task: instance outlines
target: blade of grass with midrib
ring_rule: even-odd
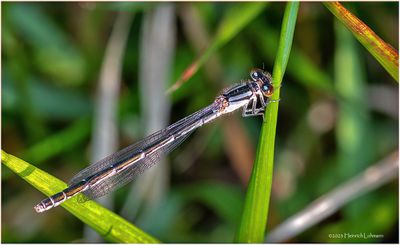
[[[324,2],[325,6],[348,28],[359,41],[374,57],[395,80],[398,81],[398,72],[399,64],[398,62],[399,58],[398,51],[384,41],[373,31],[363,22],[345,8],[338,2]]]
[[[61,206],[98,232],[107,240],[120,243],[159,243],[156,239],[152,237],[114,213],[92,201],[87,201],[83,203],[78,202],[79,195],[82,199],[82,193],[64,202]],[[14,156],[7,153],[2,150],[1,155],[2,163],[34,187],[48,196],[63,190],[68,186],[62,181],[26,162]],[[32,203],[32,212],[33,210],[33,205],[37,203]],[[44,214],[36,214],[39,215],[46,215]]]
[[[267,106],[265,114],[264,122],[262,126],[256,158],[253,169],[246,196],[244,209],[238,231],[235,238],[235,242],[260,243],[264,242],[264,234],[266,228],[272,182],[274,150],[274,146],[276,130],[278,107],[279,102],[273,102]],[[270,100],[279,101],[280,88],[279,89],[288,61],[292,44],[297,15],[299,4],[298,2],[289,2],[286,7],[283,20],[278,50],[274,66],[273,73],[274,87],[277,88]]]

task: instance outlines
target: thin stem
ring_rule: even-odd
[[[340,185],[333,190],[314,201],[314,202],[298,213],[289,218],[271,232],[265,242],[269,242],[275,243],[287,241],[288,239],[292,238],[311,227],[317,224],[333,214],[342,207],[358,197],[364,194],[374,190],[398,177],[398,169],[399,157],[398,152],[393,152],[393,153],[367,169],[361,174]]]
[[[259,243],[263,242],[265,230],[267,222],[270,195],[272,183],[274,148],[277,121],[278,109],[279,103],[271,103],[267,108],[261,132],[256,158],[246,196],[245,205],[239,229],[235,239],[236,242],[246,242]],[[299,4],[298,2],[289,2],[286,7],[283,20],[278,51],[273,72],[274,87],[277,88],[271,100],[278,101],[280,92],[279,88],[287,65],[292,44],[297,15]]]

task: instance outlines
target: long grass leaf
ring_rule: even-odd
[[[267,4],[268,3],[259,2],[255,3],[244,3],[234,4],[227,12],[224,18],[218,28],[218,30],[210,47],[198,58],[190,65],[184,71],[180,77],[166,92],[170,93],[176,90],[185,83],[188,79],[194,75],[203,64],[207,61],[209,57],[213,54],[220,48],[228,42],[234,37],[246,26],[256,17],[259,15]]]
[[[144,232],[114,213],[92,201],[87,201],[83,203],[77,201],[82,199],[82,194],[80,194],[61,204],[65,209],[90,226],[100,234],[107,240],[114,242],[125,243],[158,243],[157,240]],[[34,187],[43,193],[48,196],[64,189],[68,186],[62,181],[26,162],[14,156],[7,153],[2,150],[1,155],[2,159],[2,163]]]
[[[274,151],[274,146],[276,130],[278,107],[278,103],[271,103],[267,108],[261,132],[256,158],[253,169],[246,196],[245,205],[240,225],[235,240],[237,242],[244,242],[259,243],[263,242],[267,221],[270,195],[272,182]],[[294,32],[299,4],[298,2],[289,2],[286,7],[283,20],[278,50],[273,71],[274,87],[279,88],[287,65],[291,49]],[[280,89],[277,89],[272,97],[272,100],[279,100]]]
[[[313,61],[300,50],[293,49],[291,53],[291,58],[287,69],[287,73],[295,77],[298,82],[305,86],[332,94],[335,92],[332,80],[328,74],[317,66]],[[272,26],[267,23],[258,23],[249,27],[257,41],[257,44],[259,49],[267,61],[272,63],[275,57],[277,48],[278,48],[279,34]]]
[[[347,27],[360,42],[375,58],[394,79],[398,82],[398,78],[399,58],[398,51],[384,41],[373,31],[363,22],[350,12],[342,5],[338,2],[324,2],[325,6]]]

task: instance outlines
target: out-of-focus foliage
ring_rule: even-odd
[[[2,5],[2,149],[66,181],[88,164],[94,98],[106,46],[118,11],[131,11],[134,15],[122,67],[122,83],[118,105],[120,148],[144,137],[141,123],[140,96],[137,78],[141,61],[139,44],[145,15],[162,3],[19,3],[7,2]],[[321,3],[300,3],[292,48],[280,95],[281,99],[276,133],[274,174],[267,232],[314,200],[398,148],[398,84],[379,63]],[[231,115],[211,125],[204,126],[168,157],[171,165],[170,187],[165,199],[146,212],[140,212],[131,223],[163,242],[232,242],[241,217],[246,187],[239,181],[244,173],[233,166],[231,153],[243,151],[244,147],[229,151],[223,127],[239,115]],[[212,45],[222,23],[228,19],[233,27],[236,23],[240,28],[212,52],[201,68],[184,84],[172,94],[171,123],[209,104],[222,87],[247,79],[251,67],[259,67],[271,71],[277,54],[285,3],[256,4],[252,3],[240,3],[249,14],[243,21],[237,3],[174,3],[177,38],[175,58],[168,87],[172,86],[186,69]],[[83,223],[60,207],[43,214],[36,214],[32,206],[45,197],[2,164],[2,242],[81,242]],[[362,196],[323,222],[296,237],[290,242],[398,242],[398,186],[395,182]],[[398,2],[368,3],[356,2],[343,4],[386,42],[398,50]],[[255,150],[262,120],[258,118],[239,119],[241,133],[250,139],[248,148]],[[342,232],[383,234],[383,238],[366,240],[333,240],[327,234]],[[189,38],[190,27],[200,34],[200,28],[210,39],[199,54],[193,42],[201,37]],[[211,79],[206,65],[214,55],[221,70],[218,79]],[[118,213],[124,204],[128,188],[116,191],[114,212]],[[198,23],[183,21],[183,10],[194,20],[196,15]],[[240,134],[236,131],[231,131],[231,140]],[[241,163],[249,167],[253,159]]]
[[[179,79],[169,90],[169,92],[173,92],[177,89],[195,73],[196,73],[201,66],[209,59],[210,55],[214,54],[216,51],[229,41],[236,35],[256,17],[263,10],[267,3],[259,2],[250,4],[246,3],[233,5],[225,14],[225,17],[217,29],[216,34],[212,42],[211,46],[207,48],[207,51],[203,54],[183,72],[182,76]]]

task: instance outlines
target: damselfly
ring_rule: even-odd
[[[227,113],[243,108],[243,117],[249,116],[264,115],[265,108],[270,101],[270,98],[273,93],[272,77],[269,73],[259,69],[253,69],[250,73],[250,77],[247,81],[227,89],[223,93],[218,96],[212,104],[145,138],[140,141],[117,152],[97,162],[82,170],[71,179],[68,188],[42,201],[34,207],[37,212],[43,212],[59,205],[63,202],[79,193],[82,193],[92,199],[100,197],[107,194],[131,181],[140,174],[154,165],[162,158],[178,146],[196,129]]]

